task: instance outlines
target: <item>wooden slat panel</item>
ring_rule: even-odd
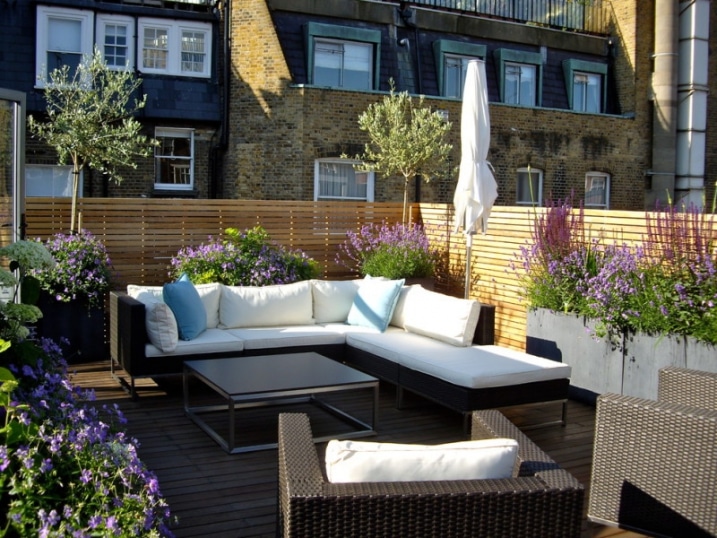
[[[201,245],[210,236],[219,237],[228,226],[242,230],[261,225],[272,239],[288,248],[302,250],[323,265],[323,278],[345,278],[356,276],[335,261],[338,247],[345,239],[347,230],[358,230],[366,223],[397,222],[401,221],[402,205],[398,203],[305,202],[301,201],[149,199],[134,198],[84,198],[79,201],[83,226],[105,242],[116,272],[114,286],[121,290],[127,283],[158,284],[167,281],[170,260],[182,247]],[[518,349],[525,348],[526,305],[521,298],[521,282],[511,267],[522,247],[529,245],[534,218],[546,209],[509,206],[493,207],[487,233],[474,235],[470,267],[472,278],[471,298],[496,305],[496,336],[498,344]],[[453,229],[453,204],[414,204],[411,209],[414,220],[424,224],[433,244],[446,253],[445,264],[436,276],[436,289],[456,296],[464,295],[466,237]],[[644,212],[584,210],[584,219],[590,237],[600,237],[605,242],[640,243],[646,234],[646,217]],[[27,198],[27,237],[47,238],[54,233],[69,231],[70,199]]]

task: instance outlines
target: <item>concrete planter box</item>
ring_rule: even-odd
[[[526,352],[568,364],[572,366],[571,387],[571,397],[593,403],[599,394],[607,392],[652,399],[657,398],[657,371],[665,366],[679,366],[717,373],[717,347],[693,339],[668,335],[658,336],[631,333],[623,335],[621,342],[613,343],[591,337],[593,326],[591,320],[572,314],[564,314],[545,309],[530,309],[528,313],[526,340]]]

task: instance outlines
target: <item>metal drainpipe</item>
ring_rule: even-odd
[[[705,159],[708,83],[709,33],[710,0],[691,0],[681,2],[679,6],[679,52],[677,142],[675,190],[675,201],[680,207],[692,204],[700,208],[704,206]]]
[[[228,144],[228,137],[230,102],[230,78],[231,72],[230,68],[231,52],[231,0],[224,0],[222,4],[224,29],[223,50],[224,61],[223,68],[223,83],[222,94],[223,108],[220,129],[220,137],[219,142],[210,148],[210,161],[209,165],[210,171],[209,199],[223,198],[223,181],[224,161]]]
[[[677,71],[677,29],[678,25],[677,10],[678,0],[655,0],[655,28],[652,81],[653,103],[652,164],[652,168],[648,173],[651,177],[651,188],[646,195],[646,210],[654,209],[657,202],[664,206],[674,197],[676,139],[677,97],[676,79]]]

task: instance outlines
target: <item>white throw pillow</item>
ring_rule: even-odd
[[[149,291],[141,291],[135,298],[145,305],[145,324],[148,338],[152,344],[163,352],[167,353],[172,352],[176,349],[178,342],[178,331],[176,319],[168,305],[157,299],[155,295]]]
[[[219,328],[266,327],[292,325],[307,325],[314,324],[311,284],[308,280],[289,284],[254,287],[250,286],[222,286],[219,314]]]
[[[362,279],[349,280],[345,281],[336,281],[311,279],[313,300],[313,316],[316,323],[341,323],[346,321],[350,310]]]
[[[480,303],[474,300],[462,299],[427,290],[419,286],[411,286],[400,305],[401,309],[398,316],[394,313],[393,324],[402,327],[407,331],[426,336],[458,346],[471,346],[480,313]]]
[[[448,480],[498,479],[511,477],[516,463],[518,444],[514,439],[486,439],[435,445],[418,445],[332,440],[327,444],[325,456],[326,471],[328,480],[335,483],[427,481]]]

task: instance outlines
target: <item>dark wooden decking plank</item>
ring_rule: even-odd
[[[118,404],[128,420],[128,433],[140,442],[139,454],[145,464],[157,474],[162,492],[178,520],[174,530],[178,538],[269,537],[275,534],[277,464],[275,450],[229,455],[184,415],[179,382],[172,382],[159,387],[150,380],[141,381],[140,399],[133,402],[110,376],[108,362],[71,365],[75,373],[73,381],[82,387],[93,388],[99,403]],[[504,413],[546,452],[584,484],[588,492],[592,457],[595,413],[592,406],[570,401],[567,427],[553,426],[531,429],[527,426],[557,419],[560,412],[560,405],[526,406],[503,409]],[[415,395],[405,394],[405,408],[395,409],[395,388],[381,384],[378,436],[369,438],[386,442],[415,443],[442,443],[465,439],[462,417]],[[239,413],[252,413],[253,419],[242,422],[249,425],[246,434],[248,441],[275,436],[277,408],[268,407]],[[583,538],[636,537],[640,535],[591,524],[583,523]],[[369,415],[368,399],[351,393],[341,402],[353,410]],[[332,423],[318,414],[312,417],[312,425],[320,432]],[[317,446],[322,459],[324,443]]]

